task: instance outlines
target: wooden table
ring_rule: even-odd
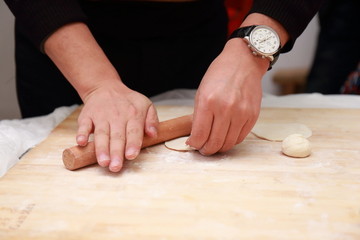
[[[0,181],[0,239],[169,239],[280,239],[333,240],[338,239],[355,240],[360,238],[360,110],[320,109],[262,109],[260,122],[297,122],[305,124],[313,130],[312,142],[313,152],[310,157],[301,159],[287,157],[281,153],[281,143],[262,140],[250,134],[243,143],[226,153],[205,157],[196,152],[188,153],[169,151],[162,144],[144,149],[137,160],[126,162],[124,170],[120,173],[114,173],[95,165],[75,171],[67,171],[62,164],[61,154],[65,148],[75,145],[75,139],[77,111],[58,126],[47,139],[23,157]],[[192,109],[188,107],[164,107],[157,108],[162,120],[190,113]]]

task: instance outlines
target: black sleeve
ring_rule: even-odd
[[[305,29],[311,20],[315,15],[325,0],[259,0],[254,0],[253,5],[249,13],[261,13],[270,17],[276,20],[286,29],[290,36],[289,42],[283,47],[282,52],[286,52],[291,50],[296,40],[302,33]]]
[[[42,47],[43,43],[47,38],[49,36],[60,27],[72,22],[82,22],[86,21],[86,17],[81,8],[77,0],[5,0],[6,3],[16,19],[17,23],[21,26],[21,30],[26,37],[32,41],[34,45],[42,51]]]

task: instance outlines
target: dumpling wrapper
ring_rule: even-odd
[[[299,134],[306,138],[311,137],[312,133],[311,129],[306,126],[306,125],[298,123],[257,123],[252,130],[252,133],[258,137],[264,139],[272,141],[282,141],[288,136],[292,134]]]
[[[165,143],[166,148],[167,148],[171,150],[180,151],[183,152],[192,151],[196,150],[185,143],[188,138],[188,136],[185,137],[182,137],[167,141]]]

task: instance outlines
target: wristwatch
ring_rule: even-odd
[[[270,70],[277,60],[279,56],[281,47],[280,39],[277,33],[271,28],[267,26],[263,25],[251,25],[253,26],[242,27],[237,29],[230,35],[229,39],[236,38],[243,38],[254,55],[269,59],[270,63],[268,70]]]

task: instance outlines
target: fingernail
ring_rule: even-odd
[[[117,172],[121,170],[122,166],[122,160],[118,158],[114,158],[113,160],[112,158],[109,168],[109,170],[113,172]]]
[[[77,136],[77,140],[76,138],[77,143],[80,143],[82,145],[86,144],[87,139],[86,138],[84,135],[81,135]]]
[[[104,167],[108,166],[110,161],[110,157],[106,154],[101,154],[98,159],[98,162],[100,166]]]
[[[197,150],[197,148],[192,146],[192,145],[189,144],[190,141],[189,138],[188,138],[185,143],[186,145],[195,150]]]
[[[207,154],[203,153],[205,152],[199,151],[200,154],[204,156],[207,156]]]
[[[131,160],[135,159],[139,153],[138,149],[131,147],[127,149],[126,152],[126,159]]]
[[[152,127],[148,127],[150,128],[148,129],[151,134],[152,137],[156,137],[157,135],[157,131],[155,127],[151,126]]]
[[[204,151],[207,151],[203,148],[199,150],[200,154],[204,156],[209,156],[209,154]]]

